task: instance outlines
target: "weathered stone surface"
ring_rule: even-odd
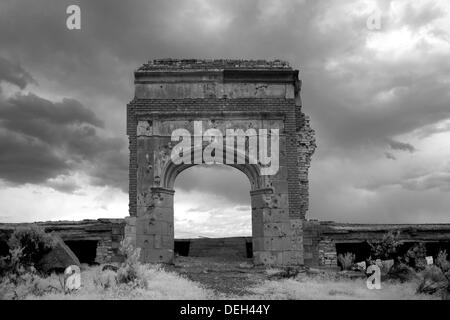
[[[450,240],[450,224],[362,224],[338,223],[327,221],[321,222],[312,220],[303,222],[304,242],[304,248],[308,255],[309,259],[305,264],[315,266],[319,265],[328,266],[337,266],[337,244],[343,244],[352,245],[365,244],[369,241],[381,240],[384,235],[390,231],[400,231],[399,241],[410,243],[418,242],[431,243],[435,243],[439,242],[448,243]]]
[[[151,250],[171,250],[170,242],[173,238],[173,185],[178,174],[192,165],[191,158],[201,153],[206,145],[205,140],[195,145],[187,156],[187,163],[175,164],[169,159],[174,145],[170,140],[173,129],[187,129],[192,135],[199,124],[203,131],[213,129],[222,131],[224,146],[224,160],[235,158],[234,145],[227,145],[226,131],[239,129],[249,133],[248,140],[255,139],[256,129],[279,129],[279,169],[274,175],[264,176],[265,167],[251,157],[245,158],[246,151],[237,151],[236,156],[241,162],[229,164],[245,173],[249,179],[251,187],[252,229],[256,251],[255,259],[262,263],[279,264],[303,263],[301,245],[302,241],[297,239],[303,236],[301,224],[291,225],[290,219],[305,219],[308,205],[308,171],[310,158],[315,148],[314,132],[309,126],[309,120],[301,110],[299,73],[283,61],[165,59],[151,61],[135,71],[135,98],[127,107],[127,130],[130,148],[130,215],[138,218],[137,223],[126,229],[126,236],[136,237],[136,245],[146,247],[145,261],[153,262],[169,256],[153,254]],[[292,234],[295,238],[296,245],[292,245]],[[291,253],[293,247],[297,250],[296,254]]]

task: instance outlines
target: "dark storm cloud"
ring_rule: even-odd
[[[81,189],[81,186],[80,186],[76,183],[72,181],[47,181],[45,185],[54,189],[60,192],[70,194],[74,193],[76,191]]]
[[[215,58],[286,59],[299,70],[303,83],[302,95],[305,113],[311,116],[311,123],[317,134],[318,149],[313,158],[311,176],[312,212],[318,215],[334,214],[344,216],[353,210],[345,206],[357,197],[344,191],[358,185],[360,177],[352,173],[372,170],[366,158],[393,159],[395,155],[386,151],[386,141],[398,141],[398,136],[419,130],[423,137],[436,133],[448,131],[449,127],[436,127],[437,123],[450,117],[448,81],[450,72],[450,61],[447,54],[430,51],[425,42],[413,50],[420,58],[379,57],[374,50],[367,48],[367,39],[375,34],[385,34],[395,28],[406,27],[416,32],[422,26],[441,17],[443,13],[433,4],[418,9],[410,4],[399,20],[389,21],[388,15],[384,15],[383,29],[375,33],[366,30],[366,16],[346,12],[344,8],[357,8],[356,1],[340,1],[336,3],[325,1],[144,1],[76,1],[82,9],[82,30],[73,32],[65,29],[66,7],[74,1],[31,1],[5,0],[0,4],[0,54],[17,59],[39,82],[44,79],[59,96],[68,96],[60,92],[70,92],[75,101],[46,102],[34,95],[22,95],[4,103],[4,107],[19,107],[3,115],[5,125],[19,139],[34,138],[26,141],[45,146],[47,161],[55,161],[57,170],[43,170],[43,174],[34,173],[36,182],[79,167],[92,177],[94,183],[126,187],[126,152],[121,141],[110,137],[125,137],[125,105],[132,97],[132,70],[149,59],[162,57]],[[226,170],[216,175],[189,174],[187,179],[177,180],[177,186],[183,190],[198,190],[228,197],[234,202],[248,204],[248,182],[236,183]],[[323,169],[334,165],[335,157],[349,162],[339,180],[325,174]],[[25,121],[13,120],[22,115],[33,118],[32,107],[22,108],[20,103],[39,104],[43,115]],[[408,195],[392,193],[376,199],[386,202],[385,210],[394,205],[396,195],[407,204]],[[28,82],[21,66],[16,75],[4,80],[22,87]],[[53,104],[62,108],[73,105],[59,117],[45,110]],[[433,210],[438,212],[436,195],[421,198],[422,202],[432,201]],[[412,151],[415,146],[394,144],[391,149]],[[381,10],[386,13],[392,1],[378,1]],[[435,29],[431,32],[447,41],[445,31]],[[364,209],[368,216],[380,208],[374,205]],[[399,207],[395,214],[404,214]],[[90,108],[83,109],[77,101]]]
[[[74,191],[76,187],[72,184],[48,181],[49,179],[79,171],[83,171],[91,177],[95,185],[108,185],[122,188],[126,191],[126,157],[123,151],[125,144],[122,139],[105,136],[100,133],[102,123],[94,113],[73,99],[64,99],[60,102],[53,102],[31,94],[24,95],[18,94],[6,100],[0,100],[0,124],[3,129],[0,138],[1,161],[0,166],[0,178],[12,183],[21,184],[25,183],[46,184],[58,190],[66,192]]]
[[[61,174],[65,174],[69,172],[70,166],[67,161],[57,154],[50,145],[48,145],[29,137],[24,137],[8,131],[0,130],[0,178],[12,183],[19,184],[32,183],[37,184],[45,182],[49,178],[55,177]]]
[[[382,145],[383,139],[406,132],[449,116],[447,86],[432,76],[437,71],[441,74],[450,68],[446,58],[430,56],[426,63],[430,71],[420,69],[414,73],[409,64],[377,61],[372,56],[358,60],[345,59],[354,55],[365,54],[365,42],[368,32],[365,28],[365,18],[342,19],[338,6],[331,7],[327,1],[292,1],[285,3],[257,1],[226,1],[222,2],[196,1],[189,3],[135,0],[130,2],[112,1],[78,1],[82,9],[82,31],[70,32],[65,27],[65,9],[72,1],[30,3],[14,1],[5,6],[5,19],[0,19],[0,41],[13,52],[32,65],[40,63],[39,72],[49,78],[65,75],[64,82],[78,90],[99,91],[117,98],[118,102],[113,112],[123,114],[123,108],[119,109],[130,98],[132,69],[128,74],[122,72],[124,66],[136,67],[149,59],[157,57],[209,57],[280,58],[289,60],[294,67],[300,68],[305,85],[303,96],[307,112],[312,115],[314,124],[320,129],[319,137],[327,143],[339,138],[337,146],[352,149],[371,140]],[[417,27],[443,14],[431,4],[422,11],[409,6],[409,12],[399,23]],[[370,101],[376,94],[393,89],[392,108],[375,109],[376,103]],[[6,27],[12,17],[21,17],[20,30],[28,36],[18,39],[10,34],[16,31]],[[335,59],[345,72],[326,71],[324,63],[330,58]],[[341,23],[330,24],[324,31],[321,26],[335,19]],[[389,7],[381,1],[382,7]]]
[[[5,105],[0,110],[0,116],[9,130],[24,130],[25,128],[17,128],[21,122],[16,120],[21,119],[27,122],[40,121],[57,125],[80,124],[84,123],[99,127],[103,126],[102,121],[90,110],[76,100],[64,98],[61,102],[52,102],[30,93],[26,95],[18,94],[7,101]]]
[[[36,82],[27,71],[26,71],[18,64],[14,64],[4,58],[0,57],[0,82],[5,81],[18,86],[19,88],[24,89],[28,84],[32,83],[36,83]]]
[[[392,160],[396,160],[396,158],[393,154],[389,152],[385,152],[385,157],[388,159]]]
[[[309,79],[310,83],[306,81],[303,100],[311,115],[312,123],[316,130],[319,138],[319,152],[349,152],[356,151],[362,146],[383,147],[387,138],[391,140],[397,135],[402,135],[427,126],[433,126],[444,119],[450,119],[450,110],[449,106],[450,94],[446,82],[450,73],[450,62],[442,57],[435,57],[422,62],[420,67],[414,62],[398,62],[394,64],[389,61],[374,61],[369,64],[354,65],[343,59],[341,68],[346,71],[343,75],[337,70],[335,75],[327,75],[327,71],[322,71]],[[326,94],[322,88],[327,88]],[[410,70],[415,67],[415,71]]]
[[[109,109],[110,113],[123,114],[123,106],[131,96],[131,70],[152,57],[210,57],[281,58],[289,60],[294,67],[300,68],[305,85],[303,94],[306,110],[312,117],[319,135],[319,145],[352,150],[368,143],[383,144],[383,140],[441,119],[448,110],[446,106],[448,95],[447,85],[430,77],[437,67],[449,70],[449,62],[432,57],[425,63],[431,68],[425,75],[422,69],[415,74],[410,72],[411,66],[406,63],[394,64],[366,58],[357,63],[347,57],[364,53],[366,36],[365,19],[342,19],[339,9],[332,15],[333,8],[325,1],[291,1],[285,4],[260,1],[243,1],[177,3],[164,1],[134,1],[129,2],[79,1],[82,11],[82,31],[70,32],[64,27],[65,9],[71,1],[63,1],[47,6],[42,3],[24,3],[28,10],[22,10],[20,3],[7,6],[11,16],[21,16],[21,30],[27,37],[12,40],[10,28],[1,28],[0,41],[30,64],[40,64],[39,72],[49,78],[65,75],[64,82],[80,91],[99,92],[116,97],[118,102]],[[418,26],[440,16],[439,10],[430,5],[423,12],[410,6],[409,13],[401,20],[401,24]],[[371,100],[377,93],[394,89],[392,105],[381,110]],[[331,58],[336,59],[344,73],[324,69],[324,62]],[[321,30],[329,19],[341,21]],[[121,72],[129,65],[129,74]],[[43,15],[42,7],[49,8]],[[442,97],[442,101],[435,101],[436,97]],[[12,18],[5,17],[5,24]]]
[[[416,151],[416,148],[412,145],[411,144],[398,141],[391,139],[387,139],[387,142],[390,148],[394,150],[408,151],[408,152],[412,153]]]

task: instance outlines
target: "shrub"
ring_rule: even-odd
[[[406,264],[415,269],[419,271],[423,270],[427,267],[426,256],[426,248],[424,243],[418,243],[411,247],[407,252],[404,257],[404,260]]]
[[[393,265],[391,269],[390,269],[388,273],[388,277],[393,280],[397,280],[403,283],[404,282],[408,282],[413,280],[417,278],[417,274],[413,268],[402,262]]]
[[[368,241],[369,246],[371,247],[371,255],[376,259],[380,259],[385,260],[390,259],[394,259],[399,247],[403,243],[399,239],[400,235],[400,231],[390,231],[384,235],[380,241]]]
[[[0,276],[4,276],[10,273],[19,274],[23,273],[25,271],[24,268],[21,263],[22,254],[23,248],[17,248],[13,249],[9,249],[9,256],[3,257],[0,258]]]
[[[49,293],[59,293],[63,292],[63,289],[59,283],[55,275],[44,278],[37,274],[35,268],[30,268],[30,269],[20,274],[10,273],[0,279],[0,300],[5,299],[12,299],[16,300],[20,299],[24,299],[29,296],[40,297]]]
[[[13,250],[16,249],[21,251],[20,263],[25,266],[31,266],[38,262],[42,257],[54,247],[55,243],[53,237],[41,228],[35,225],[28,227],[18,227],[11,236],[8,242],[9,248]]]
[[[434,265],[426,266],[423,271],[421,275],[422,275],[422,280],[417,290],[417,293],[426,293],[430,294],[439,293],[443,294],[446,293],[449,282],[441,269]]]
[[[94,275],[93,281],[96,286],[101,288],[104,290],[112,288],[115,288],[117,284],[117,273],[111,270],[104,270],[100,271],[100,269],[95,276]]]
[[[0,275],[4,275],[8,273],[22,274],[37,263],[42,257],[54,247],[55,243],[53,237],[37,226],[33,225],[31,226],[17,228],[10,237],[8,241],[9,251],[9,255],[0,259]]]
[[[351,269],[354,264],[355,259],[355,255],[351,253],[348,252],[343,255],[341,254],[338,255],[338,262],[339,262],[342,269],[343,270],[351,270]]]
[[[447,253],[445,249],[444,251],[440,251],[437,256],[435,262],[436,266],[440,268],[444,273],[446,273],[450,271],[450,263],[447,259]]]
[[[117,272],[117,283],[128,284],[128,285],[146,288],[147,286],[147,281],[144,274],[143,267],[139,262],[140,254],[140,248],[134,248],[129,238],[125,238],[120,245],[120,252],[125,256],[125,261],[121,265]]]

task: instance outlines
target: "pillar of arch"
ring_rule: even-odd
[[[302,224],[308,208],[308,171],[310,158],[315,148],[314,133],[309,126],[308,118],[301,111],[300,88],[297,71],[280,61],[190,60],[155,60],[144,65],[135,72],[135,97],[127,108],[127,129],[130,145],[130,215],[127,219],[126,235],[141,251],[141,259],[145,262],[164,262],[169,263],[173,261],[174,231],[173,187],[178,174],[195,164],[175,164],[171,159],[171,153],[175,143],[171,139],[172,130],[183,128],[193,133],[193,121],[201,121],[204,131],[215,127],[225,134],[227,128],[244,129],[279,129],[279,171],[273,175],[262,175],[259,164],[250,164],[247,158],[246,164],[229,164],[246,174],[251,184],[252,229],[254,262],[258,264],[277,265],[302,265],[305,259],[305,247]],[[225,153],[234,152],[225,148]]]

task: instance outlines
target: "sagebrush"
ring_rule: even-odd
[[[21,274],[30,270],[30,268],[34,268],[41,258],[55,246],[55,240],[51,234],[45,232],[43,229],[36,225],[30,225],[32,226],[19,227],[12,233],[8,241],[9,252],[8,256],[0,258],[0,275],[3,276],[10,273]]]
[[[338,258],[338,262],[339,262],[342,269],[343,270],[351,270],[352,266],[353,267],[355,260],[355,255],[352,253],[348,252],[344,254],[339,254],[337,258]]]
[[[390,231],[383,235],[382,239],[378,241],[368,241],[368,243],[371,248],[371,257],[375,259],[387,260],[396,258],[399,247],[402,245],[402,241],[400,239],[400,231]]]

